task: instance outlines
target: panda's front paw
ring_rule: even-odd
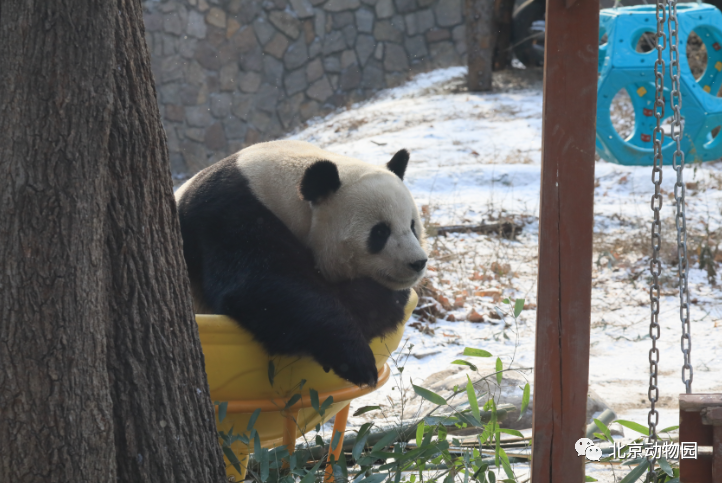
[[[364,344],[354,350],[345,351],[339,359],[331,364],[331,367],[338,376],[351,382],[359,386],[364,385],[375,387],[378,381],[378,373],[374,356],[369,346]]]

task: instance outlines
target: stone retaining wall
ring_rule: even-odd
[[[366,98],[379,89],[399,85],[413,73],[461,63],[466,50],[463,20],[463,0],[149,0],[144,2],[146,38],[151,55],[160,109],[167,135],[173,175],[183,178],[250,144],[277,138],[312,117]]]

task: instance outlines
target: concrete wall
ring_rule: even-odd
[[[146,37],[151,54],[160,109],[168,139],[173,175],[182,178],[250,144],[277,138],[312,117],[369,97],[377,90],[400,84],[413,73],[461,63],[466,50],[463,20],[463,0],[149,0],[144,2]]]

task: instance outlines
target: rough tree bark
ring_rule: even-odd
[[[466,37],[468,64],[468,73],[467,82],[469,91],[489,91],[492,87],[492,70],[495,40],[494,29],[494,22],[495,0],[466,0]]]
[[[493,29],[495,34],[493,62],[493,70],[498,71],[506,69],[510,65],[511,59],[511,44],[512,20],[514,8],[514,0],[495,0],[494,24]]]
[[[172,188],[165,137],[159,117],[139,0],[72,1],[4,0],[0,4],[0,294],[0,480],[4,482],[224,482],[223,460],[217,441],[202,354],[193,315]]]

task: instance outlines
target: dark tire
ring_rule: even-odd
[[[544,53],[544,39],[543,35],[532,30],[532,24],[538,20],[544,20],[546,7],[546,2],[538,0],[528,0],[516,9],[513,15],[512,28],[512,38],[513,51],[518,60],[527,67],[538,67],[543,65]]]

